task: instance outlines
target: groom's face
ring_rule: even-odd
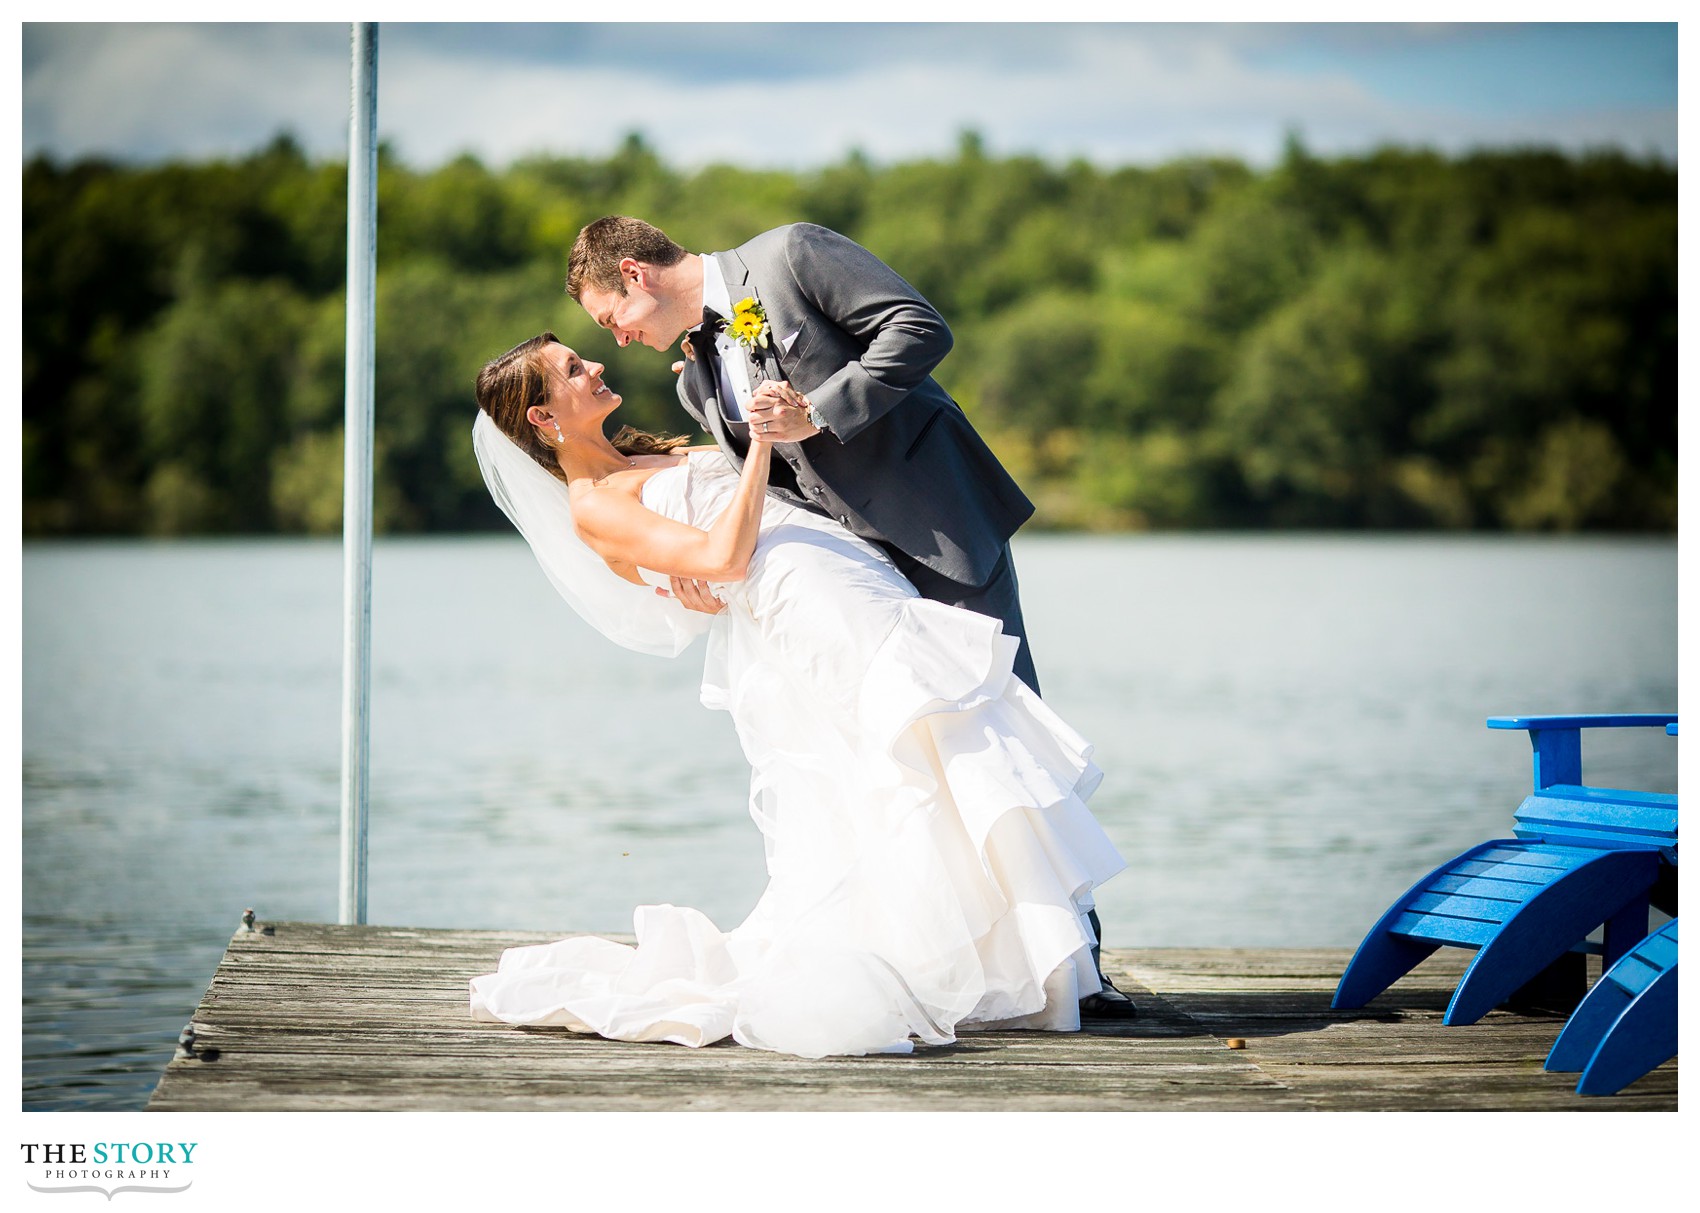
[[[625,283],[625,294],[593,287],[586,287],[580,294],[581,305],[596,323],[611,332],[622,348],[634,342],[664,351],[675,343],[685,328],[672,316],[676,309],[653,281]]]

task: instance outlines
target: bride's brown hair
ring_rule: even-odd
[[[546,330],[487,363],[477,375],[475,392],[478,405],[507,437],[558,479],[567,479],[556,458],[555,447],[544,441],[526,415],[530,407],[547,404],[547,374],[540,355],[546,346],[559,343],[554,333]],[[689,444],[688,436],[659,436],[625,425],[610,439],[616,450],[627,456],[666,453]]]

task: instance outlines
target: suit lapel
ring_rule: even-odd
[[[781,357],[780,345],[781,337],[795,331],[788,318],[774,313],[768,300],[764,299],[747,265],[736,250],[715,254],[733,306],[747,298],[753,298],[763,307],[768,320],[769,342],[767,348],[756,347],[749,351],[749,356],[757,371],[771,379],[783,380],[788,378]]]
[[[732,303],[740,302],[749,286],[750,270],[736,250],[713,254],[720,269]]]

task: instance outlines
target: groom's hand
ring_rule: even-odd
[[[717,614],[725,609],[725,604],[713,595],[706,581],[682,578],[675,576],[670,578],[672,590],[672,596],[688,609],[712,615]],[[666,596],[666,591],[657,589],[657,593]]]
[[[800,442],[821,432],[809,419],[809,401],[786,382],[769,380],[761,383],[752,394],[750,416],[751,430],[759,430],[765,440],[771,442]]]

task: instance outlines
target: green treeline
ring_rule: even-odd
[[[609,160],[533,159],[496,173],[467,157],[426,173],[380,158],[376,523],[390,533],[502,526],[470,456],[471,381],[482,362],[546,327],[601,362],[627,402],[618,419],[673,432],[692,424],[674,402],[668,354],[616,348],[562,293],[565,254],[581,224],[611,211],[648,217],[696,252],[728,248],[771,226],[806,219],[843,231],[880,255],[938,305],[958,339],[939,375],[1041,507],[1036,525],[1096,528],[1270,527],[1674,530],[1676,513],[1676,169],[1619,155],[1515,151],[1452,157],[1398,148],[1324,161],[1292,141],[1280,165],[1261,172],[1227,159],[1114,169],[989,157],[969,133],[953,158],[874,166],[858,155],[814,173],[670,169],[635,135]],[[129,166],[32,160],[23,169],[23,523],[25,535],[334,532],[340,528],[346,190],[343,165],[310,162],[287,136],[242,161]]]

